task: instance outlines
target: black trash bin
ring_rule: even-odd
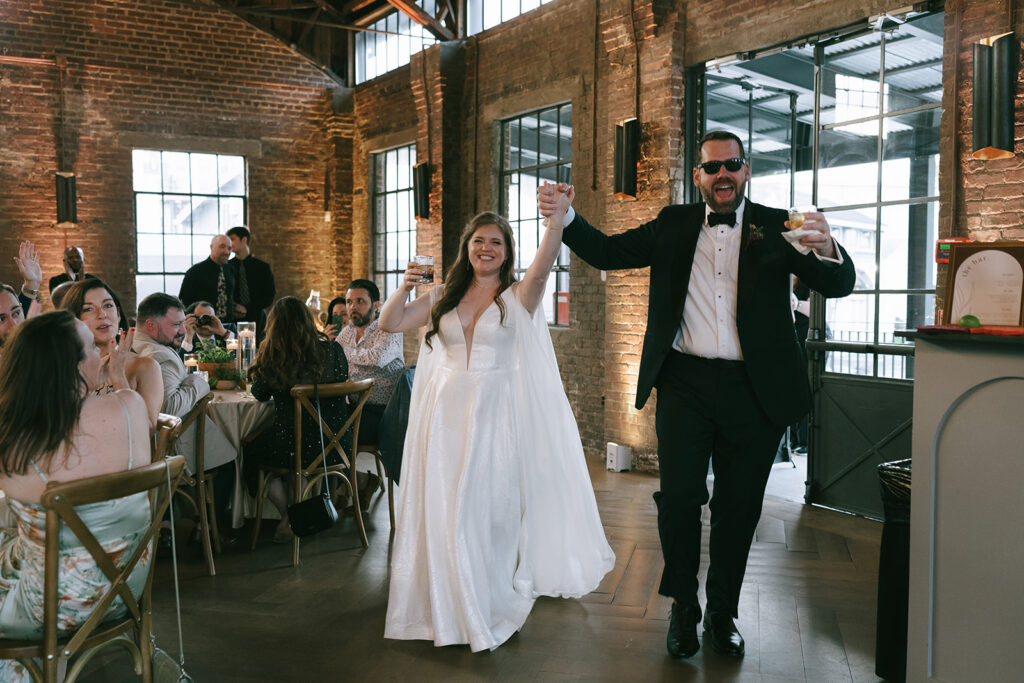
[[[879,464],[878,472],[885,518],[880,549],[878,580],[876,631],[876,675],[888,681],[901,683],[905,681],[907,649],[909,571],[911,476],[911,459]]]

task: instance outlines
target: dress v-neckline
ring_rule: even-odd
[[[470,366],[471,351],[472,347],[466,336],[465,328],[464,328],[461,317],[458,310],[458,305],[454,309],[458,323],[459,330],[463,337],[463,342],[466,348],[466,369],[468,370]],[[473,333],[472,337],[475,341],[475,328],[479,321],[492,305],[496,305],[496,300],[492,299],[490,303],[482,310],[472,323],[472,328]]]

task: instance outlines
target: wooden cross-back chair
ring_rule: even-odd
[[[205,471],[205,434],[208,405],[214,396],[211,392],[200,399],[181,420],[177,428],[172,432],[165,447],[170,450],[186,430],[192,425],[196,425],[194,446],[195,450],[195,473],[186,473],[182,482],[194,490],[195,496],[181,489],[177,492],[189,502],[198,515],[200,536],[209,574],[215,576],[216,571],[213,552],[221,553],[221,547],[216,519],[215,502],[211,483],[218,473]]]
[[[180,456],[174,456],[135,469],[65,482],[50,482],[41,497],[41,503],[46,511],[44,578],[43,636],[41,640],[0,639],[0,659],[17,659],[38,683],[55,683],[58,679],[58,668],[61,661],[69,663],[65,683],[73,683],[91,658],[105,646],[120,645],[131,655],[136,673],[147,683],[151,680],[152,638],[152,582],[155,563],[154,537],[158,532],[171,495],[183,476],[186,460]],[[110,583],[110,588],[94,603],[87,619],[72,631],[58,633],[58,587],[61,564],[60,539],[62,526],[68,526]],[[83,522],[74,507],[127,497],[142,492],[149,493],[150,522],[133,554],[118,565]],[[148,557],[145,586],[137,600],[126,582],[143,557]],[[107,611],[118,596],[127,608],[126,616],[112,620],[107,618]]]
[[[152,436],[152,461],[155,462],[161,459],[169,453],[170,449],[173,445],[173,441],[177,438],[175,431],[181,423],[181,418],[170,414],[162,413],[158,413],[157,426]]]
[[[256,517],[257,522],[252,541],[252,549],[257,545],[263,501],[274,478],[292,477],[292,502],[304,501],[321,485],[326,485],[323,461],[325,453],[337,452],[341,462],[327,465],[327,476],[334,477],[345,486],[353,501],[352,507],[362,546],[367,548],[368,542],[360,508],[355,473],[355,455],[358,451],[358,429],[363,407],[368,400],[373,383],[372,378],[358,381],[318,384],[317,389],[321,399],[348,397],[356,397],[355,403],[349,402],[347,421],[335,431],[320,417],[319,424],[324,436],[324,450],[305,467],[302,463],[302,417],[305,410],[316,422],[318,413],[314,400],[314,385],[296,385],[290,390],[294,406],[294,428],[293,463],[289,469],[260,465],[259,472]],[[341,444],[343,436],[352,430],[352,457]],[[297,536],[293,540],[293,566],[298,566],[300,541]]]

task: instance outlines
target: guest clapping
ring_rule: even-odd
[[[69,311],[89,327],[102,357],[108,357],[119,343],[124,343],[128,328],[124,313],[117,295],[98,278],[91,277],[73,284],[62,300],[62,308]],[[163,384],[159,364],[152,359],[133,354],[126,356],[125,376],[126,384],[119,385],[119,377],[108,377],[103,371],[97,379],[99,384],[90,388],[97,393],[110,393],[123,388],[129,388],[139,393],[146,402],[151,430],[155,428],[163,400]]]
[[[6,638],[40,638],[42,634],[45,511],[38,501],[49,481],[66,481],[127,470],[150,462],[147,407],[142,397],[128,388],[97,396],[88,390],[101,371],[119,385],[124,385],[131,338],[103,359],[88,327],[65,310],[41,315],[24,323],[10,338],[0,362],[0,482],[17,525],[0,533],[0,557],[4,558],[0,586],[0,631]],[[57,616],[59,630],[74,627],[83,622],[96,598],[110,586],[83,546],[61,539]],[[130,557],[149,524],[150,508],[147,494],[143,493],[114,501],[76,507],[79,516],[106,549],[119,548]],[[0,681],[30,680],[20,662],[0,660]],[[143,590],[150,557],[145,555],[127,582],[136,598]],[[117,600],[110,615],[125,613],[124,604]]]

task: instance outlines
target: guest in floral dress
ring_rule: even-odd
[[[43,606],[45,511],[38,502],[49,481],[66,481],[122,471],[150,463],[150,452],[147,407],[141,396],[127,387],[99,396],[88,390],[102,371],[118,386],[126,386],[125,368],[130,356],[131,334],[103,359],[88,326],[65,310],[28,319],[9,339],[0,362],[0,487],[5,493],[13,526],[0,530],[0,638],[38,638],[42,636]],[[71,530],[61,532],[58,589],[58,631],[69,631],[83,622],[94,604],[109,590],[109,583]],[[147,494],[141,493],[126,498],[76,507],[81,518],[118,564],[130,557],[145,533],[151,515]],[[29,681],[29,674],[19,662],[0,659],[0,681]],[[134,596],[141,595],[151,558],[147,552],[127,581]],[[110,616],[122,615],[126,607],[119,598],[112,604]]]

